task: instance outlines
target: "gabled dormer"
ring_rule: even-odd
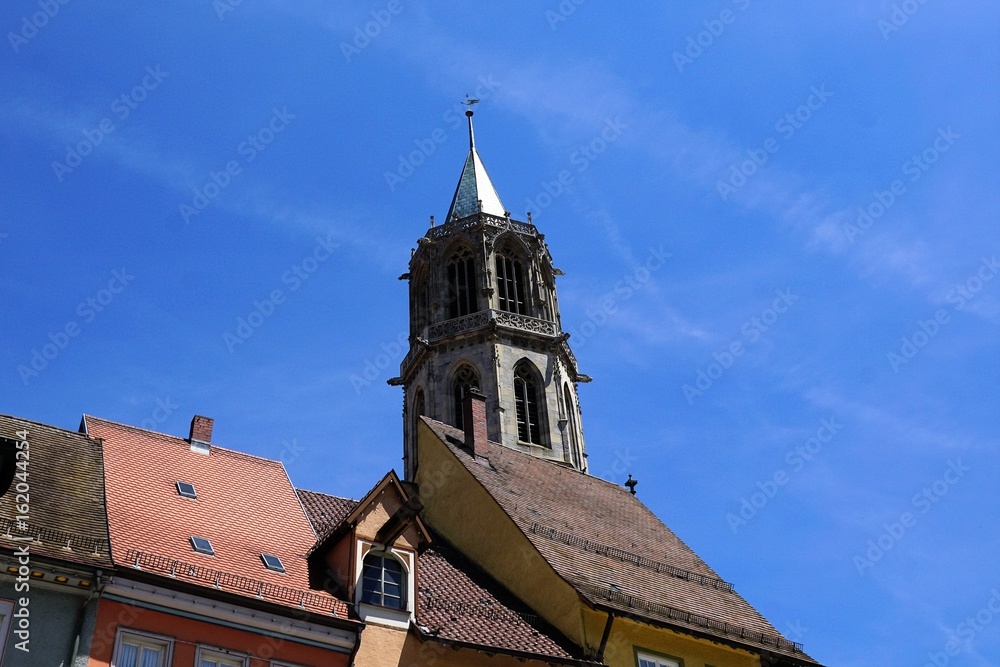
[[[390,471],[374,488],[365,495],[341,522],[321,537],[309,555],[311,579],[316,586],[330,588],[343,598],[351,601],[358,616],[366,622],[407,629],[415,611],[417,571],[417,555],[432,541],[418,514],[421,508],[418,498],[408,493],[394,471]]]

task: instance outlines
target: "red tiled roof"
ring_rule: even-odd
[[[110,535],[113,559],[121,566],[133,565],[136,558],[144,571],[177,576],[190,582],[213,588],[217,580],[222,590],[250,597],[263,593],[264,600],[293,607],[304,601],[308,610],[347,618],[348,604],[322,591],[310,591],[306,555],[316,538],[282,463],[214,446],[208,454],[193,452],[185,439],[86,416],[84,420],[88,435],[103,440]],[[189,538],[193,536],[209,539],[216,555],[212,556],[194,552]],[[261,559],[261,552],[277,556],[285,567],[284,574],[266,569]],[[179,481],[194,485],[197,499],[180,496],[175,485]]]
[[[538,616],[462,555],[440,541],[436,542],[419,556],[420,588],[418,592],[416,614],[418,623],[429,634],[440,640],[473,644],[480,646],[572,660],[577,658],[571,651],[572,644],[560,637],[555,629],[546,627]]]
[[[26,545],[5,536],[33,536],[41,539],[29,544],[31,553],[102,568],[111,566],[107,520],[104,504],[105,496],[101,443],[82,434],[10,416],[0,415],[0,436],[21,441],[16,433],[27,431],[28,451],[27,467],[29,494],[27,520],[18,521],[16,486],[21,480],[15,477],[10,491],[0,499],[0,548],[11,549]]]
[[[572,645],[553,628],[548,627],[527,607],[471,562],[435,536],[433,544],[418,556],[419,578],[416,611],[416,620],[423,634],[435,640],[548,657],[572,662],[577,660],[571,652]],[[297,490],[316,532],[325,535],[336,529],[358,502],[311,491]]]
[[[622,486],[492,443],[486,443],[488,465],[481,465],[463,446],[463,431],[423,416],[425,422],[499,504],[558,573],[592,604],[613,608],[663,624],[792,657],[804,663],[816,664],[800,648],[783,638],[777,630],[727,584],[638,499]]]

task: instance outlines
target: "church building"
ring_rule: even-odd
[[[432,223],[409,258],[410,347],[392,384],[404,388],[402,474],[388,470],[360,500],[295,487],[281,462],[250,455],[213,442],[213,419],[196,414],[186,435],[160,433],[87,415],[76,433],[0,414],[0,437],[32,455],[31,520],[23,517],[17,494],[0,497],[0,667],[45,664],[79,667],[410,667],[415,666],[818,667],[801,645],[786,638],[639,500],[633,484],[617,485],[589,474],[578,387],[591,379],[580,371],[560,318],[555,267],[544,237],[529,219],[518,222],[505,209],[476,148],[470,109],[468,155],[443,224]],[[38,653],[17,649],[30,628]]]

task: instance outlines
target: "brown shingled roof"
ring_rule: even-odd
[[[807,663],[816,664],[800,647],[784,638],[772,625],[725,582],[638,499],[624,488],[606,481],[490,442],[485,448],[489,466],[478,463],[463,445],[463,431],[423,416],[425,422],[499,504],[555,570],[592,605],[614,609],[662,625],[723,639],[729,643],[769,651]]]
[[[210,454],[195,453],[185,439],[86,416],[84,422],[89,435],[103,439],[107,485],[108,516],[114,561],[120,566],[140,566],[144,572],[170,576],[208,588],[291,607],[302,605],[309,611],[346,619],[349,605],[323,591],[310,590],[306,556],[316,537],[281,463],[212,445]],[[216,555],[212,556],[194,552],[189,538],[193,536],[209,539]],[[266,569],[261,560],[262,552],[279,557],[285,569],[284,574]],[[193,483],[198,499],[179,496],[176,482]]]
[[[338,526],[355,508],[359,501],[307,490],[297,489],[295,490],[317,535],[324,535]]]
[[[0,436],[21,441],[16,433],[27,431],[28,450],[27,479],[30,497],[28,519],[22,522],[18,521],[16,486],[20,480],[15,476],[11,490],[0,499],[0,548],[11,549],[26,544],[7,537],[32,535],[41,539],[29,545],[33,554],[105,568],[111,566],[107,518],[104,505],[105,497],[101,443],[82,434],[6,415],[0,415]]]

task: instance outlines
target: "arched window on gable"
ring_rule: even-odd
[[[456,318],[478,311],[474,255],[471,250],[464,246],[458,246],[447,260],[448,306],[449,318]]]
[[[406,579],[407,575],[401,563],[394,557],[386,553],[372,551],[366,555],[363,562],[361,602],[399,610],[405,610],[407,603],[406,597],[407,583]]]
[[[454,374],[452,383],[453,393],[454,425],[460,429],[464,429],[464,400],[466,395],[471,388],[481,388],[479,374],[474,368],[467,364],[462,364]]]
[[[519,441],[539,445],[544,445],[542,434],[541,420],[542,416],[541,396],[536,373],[528,361],[522,361],[515,367],[514,380],[515,408]]]
[[[498,307],[502,310],[518,314],[528,314],[528,295],[526,289],[523,264],[520,260],[520,256],[512,242],[507,240],[496,253],[496,264]]]

